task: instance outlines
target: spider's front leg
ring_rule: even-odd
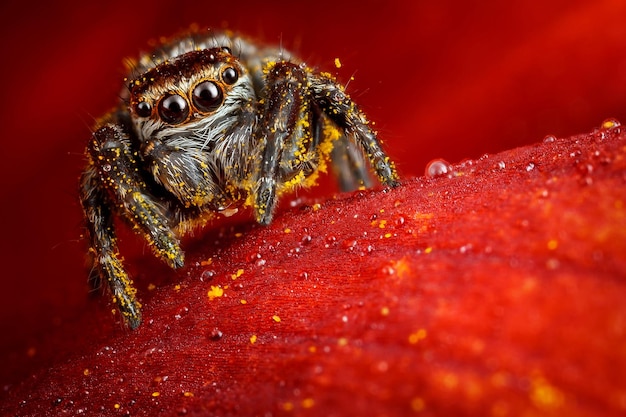
[[[278,62],[271,67],[267,75],[267,82],[266,99],[257,135],[263,147],[258,174],[253,192],[255,217],[258,222],[266,225],[271,222],[274,208],[276,204],[278,183],[281,179],[280,165],[286,141],[291,137],[296,129],[297,122],[310,119],[309,109],[305,102],[306,74],[304,70],[295,64],[287,62]]]
[[[346,136],[353,141],[366,155],[378,178],[383,185],[394,187],[399,185],[399,178],[393,163],[383,150],[375,132],[371,128],[365,115],[344,91],[344,87],[337,83],[330,75],[316,74],[310,77],[310,84],[313,100],[339,129],[343,130]],[[359,166],[350,166],[348,170],[356,172],[356,179],[361,180],[362,174],[358,174]],[[349,164],[353,165],[357,162],[349,162]]]
[[[85,215],[95,267],[102,280],[107,282],[119,309],[131,328],[135,328],[141,323],[140,306],[135,297],[135,291],[119,257],[113,223],[113,213],[116,212],[129,220],[135,229],[140,230],[156,254],[175,268],[183,265],[183,254],[180,248],[178,239],[172,231],[161,208],[147,191],[147,186],[140,176],[137,156],[132,150],[128,136],[120,125],[106,124],[94,133],[88,145],[90,164],[81,179],[81,201]]]

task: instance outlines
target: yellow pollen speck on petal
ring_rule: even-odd
[[[251,344],[255,344],[257,340],[257,335],[255,335],[253,334],[249,339]]]
[[[282,406],[283,410],[288,411],[292,411],[294,408],[294,404],[291,402],[286,402],[282,404]]]
[[[312,408],[315,404],[314,400],[311,398],[305,398],[302,402],[302,407],[305,408]]]
[[[236,273],[232,274],[231,275],[231,279],[234,280],[235,280],[244,274],[244,269],[238,269]]]
[[[554,239],[550,239],[547,244],[547,248],[550,250],[554,250],[558,248],[558,240]]]
[[[555,409],[561,407],[564,402],[564,396],[562,392],[547,381],[541,377],[534,377],[531,382],[530,399],[538,408],[546,410],[547,409]]]
[[[240,303],[243,305],[247,304],[247,300],[243,299],[242,300],[241,298]]]
[[[425,404],[424,400],[420,397],[416,397],[411,400],[410,406],[411,404],[411,409],[415,412],[420,412],[424,410]]]
[[[212,300],[218,297],[222,297],[224,293],[224,289],[218,286],[211,286],[211,289],[208,291],[207,296],[208,296],[210,300]]]
[[[390,312],[390,309],[387,307],[382,307],[380,311],[381,315],[384,316],[388,316]]]
[[[281,318],[277,315],[273,315],[272,318],[274,321],[278,323],[279,322],[281,322]]]
[[[149,283],[147,289],[150,291],[154,291],[152,290],[156,289],[156,285],[152,283]]]
[[[424,253],[426,254],[430,254],[432,252],[433,248],[432,247],[428,247],[424,249]]]
[[[186,397],[194,397],[194,396],[193,392],[187,391],[182,394]]]
[[[334,63],[336,67],[337,68],[341,68],[342,65],[339,58],[335,58]]]
[[[156,397],[160,396],[160,392],[154,392],[150,395],[152,395],[152,397]]]
[[[408,338],[409,343],[412,344],[416,344],[420,341],[426,338],[428,332],[424,329],[420,329],[415,332],[410,334]]]

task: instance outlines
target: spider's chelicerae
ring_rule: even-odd
[[[331,75],[312,70],[282,49],[263,47],[235,35],[207,32],[169,41],[132,64],[120,105],[97,122],[87,148],[88,165],[81,178],[81,199],[89,234],[95,273],[108,284],[118,308],[131,328],[136,328],[141,322],[140,306],[135,296],[135,290],[118,253],[113,218],[115,214],[129,221],[132,227],[143,235],[155,254],[174,268],[183,267],[184,257],[178,238],[197,226],[204,224],[218,213],[232,213],[237,207],[250,206],[260,224],[270,224],[278,197],[299,186],[313,184],[318,171],[326,169],[329,160],[344,191],[368,184],[369,176],[364,160],[368,160],[382,184],[393,187],[399,183],[397,173],[364,115]]]

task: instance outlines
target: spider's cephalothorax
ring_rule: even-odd
[[[173,40],[134,63],[122,101],[116,109],[99,120],[87,147],[88,165],[81,178],[81,200],[88,228],[95,273],[108,284],[116,304],[131,328],[135,328],[141,323],[140,306],[135,297],[135,291],[118,255],[113,216],[118,215],[128,220],[145,238],[156,255],[176,269],[185,263],[178,237],[220,212],[229,213],[241,205],[251,205],[258,223],[270,224],[278,197],[298,186],[312,184],[316,173],[330,161],[344,190],[368,185],[368,171],[362,162],[367,159],[381,182],[387,186],[397,186],[398,176],[365,117],[331,75],[313,71],[283,51],[258,46],[242,38],[221,33],[206,33]]]

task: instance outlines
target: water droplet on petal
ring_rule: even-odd
[[[201,282],[210,281],[216,274],[217,273],[213,270],[206,270],[204,271],[203,271],[200,277]]]
[[[601,125],[601,129],[610,129],[621,126],[621,124],[617,119],[613,118],[607,118],[609,119],[604,120]]]
[[[392,266],[388,265],[386,265],[382,267],[380,271],[383,275],[389,275],[387,276],[394,275],[396,271],[395,270]]]
[[[352,252],[357,245],[357,241],[354,239],[347,239],[342,242],[342,247],[348,252]]]
[[[536,165],[532,162],[531,162],[525,167],[527,168],[525,168],[527,172],[529,172],[535,169]]]
[[[256,252],[252,251],[254,252],[250,252],[246,257],[249,263],[250,262],[256,262],[257,260],[262,258],[262,256],[260,253]]]
[[[220,340],[223,336],[223,332],[216,327],[214,327],[208,332],[207,337],[211,340],[215,341]]]
[[[336,237],[333,235],[328,235],[326,238],[326,242],[325,247],[328,248],[333,245],[336,244]]]
[[[429,178],[433,178],[442,176],[446,176],[451,177],[453,169],[451,164],[446,161],[442,159],[434,159],[427,164],[425,170],[425,176]]]
[[[186,305],[181,305],[177,310],[174,316],[175,319],[178,320],[182,318],[184,316],[189,312],[189,307]]]
[[[543,143],[550,143],[555,142],[557,138],[553,135],[546,135],[543,139]]]
[[[399,216],[395,219],[394,224],[397,226],[395,227],[400,227],[404,225],[405,223],[405,218],[403,216]]]

